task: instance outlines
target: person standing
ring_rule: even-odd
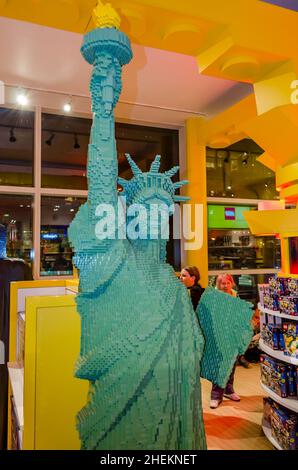
[[[218,407],[222,401],[224,397],[231,399],[232,401],[239,402],[240,398],[238,394],[235,393],[233,383],[234,385],[234,378],[236,363],[235,363],[225,388],[221,388],[216,384],[212,384],[210,408],[214,409]],[[216,284],[216,288],[224,293],[232,296],[237,298],[237,292],[233,288],[235,285],[234,280],[232,276],[228,274],[222,274],[217,277]]]
[[[194,310],[196,310],[201,297],[205,289],[199,284],[200,276],[199,269],[195,266],[188,266],[183,268],[180,275],[180,281],[186,286],[189,291]]]

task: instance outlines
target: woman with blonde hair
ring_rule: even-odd
[[[210,408],[217,408],[220,404],[224,397],[228,398],[236,402],[240,401],[240,397],[235,393],[233,385],[234,383],[234,378],[236,363],[235,364],[232,371],[225,388],[221,388],[216,384],[212,384]],[[216,288],[226,294],[235,297],[237,296],[237,292],[232,288],[236,285],[232,276],[228,274],[222,274],[217,277],[216,284]]]

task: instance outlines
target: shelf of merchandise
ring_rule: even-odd
[[[284,355],[283,351],[275,350],[266,345],[262,339],[260,339],[259,344],[260,349],[267,354],[283,362],[286,362],[293,365],[298,365],[298,358]]]
[[[258,307],[261,312],[269,314],[275,316],[287,319],[294,321],[298,321],[298,316],[284,314],[279,311],[276,311],[268,309],[260,305],[260,303],[259,302]]]
[[[278,395],[267,386],[261,382],[261,385],[263,389],[266,393],[268,395],[276,402],[288,409],[295,412],[296,413],[298,413],[298,401],[297,397],[283,398]]]
[[[262,424],[262,428],[265,435],[268,440],[272,443],[275,448],[279,450],[283,450],[281,446],[278,443],[273,437],[271,431],[270,423],[267,420],[263,419]]]

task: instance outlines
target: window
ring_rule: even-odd
[[[24,196],[1,194],[0,197],[0,228],[2,244],[2,256],[6,256],[10,258],[20,258],[25,260],[31,268],[32,260],[32,196]]]
[[[42,163],[41,167],[42,181],[42,187],[49,188],[78,189],[87,190],[87,182],[86,171],[88,147],[92,120],[62,115],[46,114],[42,114],[42,130],[41,145]]]
[[[0,108],[0,186],[33,186],[33,166],[34,144],[34,113],[29,111],[10,109],[4,108]]]
[[[208,254],[209,270],[222,270],[253,269],[279,269],[281,265],[280,245],[280,241],[274,237],[256,237],[252,235],[248,229],[237,230],[209,229],[208,234]]]
[[[124,154],[129,153],[142,171],[145,172],[149,171],[152,162],[157,154],[161,154],[161,164],[160,171],[164,172],[174,166],[179,165],[179,154],[178,131],[174,130],[133,125],[129,124],[117,123],[115,132],[117,145],[119,176],[129,180],[133,176],[129,165]],[[181,270],[180,240],[174,240],[171,238],[168,243],[167,248],[167,261],[172,265],[175,270]],[[173,181],[179,180],[179,173],[173,177]],[[170,222],[170,233],[172,233],[172,227],[173,221],[171,217]]]
[[[72,262],[73,252],[68,240],[68,236],[67,231],[70,224],[79,208],[86,200],[82,198],[68,197],[61,198],[55,197],[42,197],[41,210],[41,224],[40,247],[40,270],[41,276],[57,276],[61,275],[68,276],[73,274],[73,267]]]
[[[236,143],[225,149],[206,149],[207,167],[207,195],[211,197],[219,197],[247,199],[261,199],[270,200],[279,199],[279,195],[275,187],[275,176],[274,172],[256,160],[263,153],[262,149],[250,139],[245,139]]]

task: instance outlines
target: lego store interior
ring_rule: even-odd
[[[297,0],[109,0],[0,0],[0,450],[156,449],[261,450],[298,450],[298,11]],[[171,218],[166,252],[167,272],[161,263],[155,268],[140,240],[144,277],[134,267],[126,268],[132,280],[123,280],[128,292],[123,297],[118,278],[128,265],[137,242],[125,240],[131,247],[119,255],[121,244],[95,239],[90,227],[98,214],[96,204],[126,195],[129,203],[143,184],[151,198],[157,184],[155,201],[166,200],[166,177],[180,218]],[[181,378],[188,383],[180,389],[171,374],[175,364],[182,370],[188,347],[181,352],[177,334],[180,320],[188,329],[187,308],[196,323],[203,327],[212,296],[220,296],[218,307],[223,319],[234,301],[235,322],[227,329],[226,343],[251,331],[244,347],[234,351],[233,381],[226,386],[190,369],[192,358]],[[160,340],[149,328],[167,331],[169,319],[155,321],[156,301],[150,281],[159,275],[160,309],[166,315],[171,296],[181,295],[169,314],[176,322],[170,340]],[[191,384],[184,378],[194,372],[202,400],[195,404],[203,414],[193,438],[189,423],[194,412],[186,395]],[[150,367],[136,379],[131,371],[145,366],[145,360],[134,366],[135,348],[142,352],[144,341],[154,356],[158,341],[164,341]],[[115,306],[118,294],[124,317],[144,311],[153,324],[124,321]],[[107,310],[118,324],[117,338],[110,339],[108,320],[93,320]],[[175,412],[163,399],[162,387],[169,384],[168,401],[177,402]],[[157,367],[160,354],[168,354],[168,371]],[[107,333],[102,342],[92,339],[97,327]],[[176,356],[162,352],[167,341],[172,341]],[[106,391],[109,374],[119,374],[116,382]],[[116,362],[120,370],[123,359],[128,364],[126,373],[114,372]],[[96,379],[85,365],[101,368]],[[93,415],[87,405],[88,386],[92,398]],[[200,291],[200,297],[192,307],[193,290]],[[182,430],[176,431],[176,420],[182,420]],[[139,293],[145,284],[147,288],[139,302]],[[135,382],[130,392],[129,373]],[[83,222],[88,207],[88,223]],[[155,437],[148,431],[156,427]],[[183,223],[192,227],[185,232]],[[108,392],[114,398],[108,404]],[[123,440],[121,432],[131,437]]]

